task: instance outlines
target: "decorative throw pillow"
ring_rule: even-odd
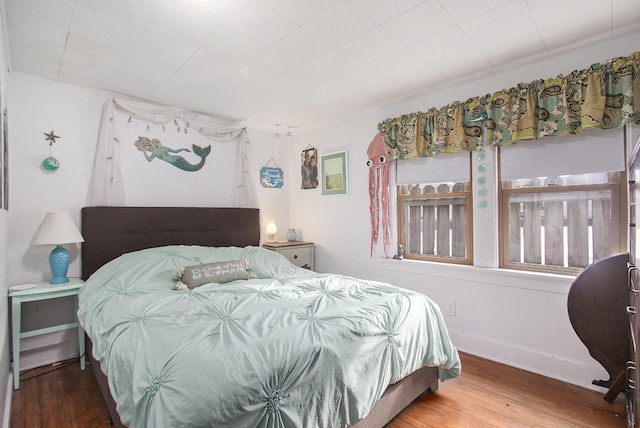
[[[257,278],[256,274],[252,272],[248,261],[243,259],[229,261],[215,262],[177,268],[173,275],[173,279],[177,282],[175,289],[191,289],[209,283],[223,283],[236,280],[244,280]]]

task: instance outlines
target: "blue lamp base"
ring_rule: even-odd
[[[49,256],[49,262],[52,273],[52,278],[49,284],[60,284],[69,282],[69,280],[66,276],[69,264],[69,252],[61,245],[57,245],[51,252]]]

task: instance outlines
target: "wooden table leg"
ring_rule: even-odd
[[[625,372],[623,369],[612,384],[608,391],[604,397],[604,400],[610,403],[613,403],[617,397],[624,389],[626,383]]]

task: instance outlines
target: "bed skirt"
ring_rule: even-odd
[[[354,424],[351,428],[382,428],[403,410],[423,394],[436,392],[439,384],[437,367],[423,367],[405,378],[387,388],[382,396],[376,403],[370,413],[363,419]],[[100,368],[100,363],[93,358],[91,341],[87,336],[87,355],[89,356],[90,364],[109,412],[111,423],[114,428],[127,428],[121,421],[116,409],[116,404],[109,390],[107,378]]]

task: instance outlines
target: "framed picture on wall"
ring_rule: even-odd
[[[321,169],[322,195],[347,195],[348,178],[347,176],[348,162],[347,151],[343,151],[321,155]]]
[[[317,149],[309,147],[301,152],[301,189],[314,189],[318,187],[318,180]]]

